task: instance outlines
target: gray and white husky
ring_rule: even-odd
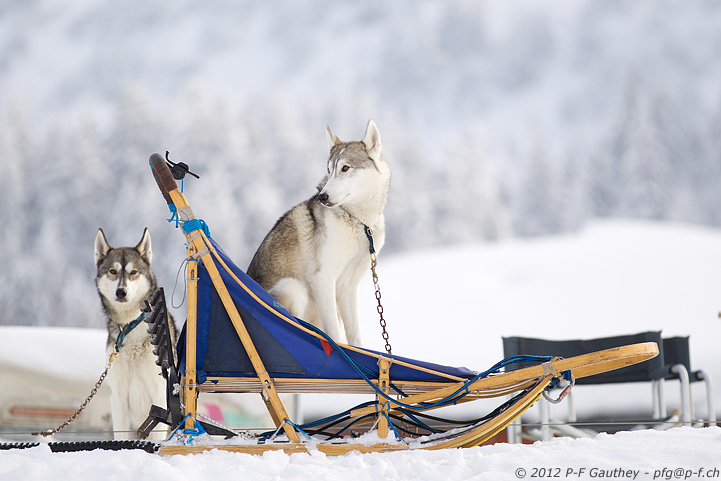
[[[111,408],[115,437],[119,439],[132,439],[137,437],[135,430],[146,420],[152,403],[161,407],[166,405],[165,381],[162,376],[147,331],[147,324],[141,321],[141,308],[145,300],[150,301],[157,287],[157,283],[151,268],[152,252],[150,234],[146,227],[140,242],[134,247],[114,248],[110,246],[102,229],[98,230],[94,245],[94,258],[97,269],[96,284],[107,320],[108,338],[106,348],[108,357],[117,348],[118,355],[112,365],[107,377],[111,390]],[[174,345],[177,336],[173,320],[169,315],[168,321]]]
[[[274,296],[293,315],[309,322],[322,329],[336,341],[341,341],[343,329],[348,343],[359,347],[362,343],[357,307],[357,289],[363,275],[370,267],[369,240],[365,232],[366,226],[371,229],[376,253],[383,246],[385,239],[385,222],[383,212],[390,187],[391,173],[386,161],[381,154],[381,137],[376,124],[370,119],[362,141],[343,142],[326,127],[330,150],[326,176],[321,182],[316,195],[294,207],[280,218],[261,244],[246,272]]]

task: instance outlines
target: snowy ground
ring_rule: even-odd
[[[703,368],[721,382],[718,344],[721,283],[721,232],[695,227],[613,221],[593,224],[579,234],[534,240],[518,240],[431,251],[387,258],[378,256],[384,306],[394,353],[451,365],[465,365],[479,371],[502,358],[501,336],[519,335],[563,339],[600,337],[663,329],[664,336],[690,335],[693,368]],[[194,456],[162,458],[141,452],[53,454],[45,447],[22,451],[0,452],[0,480],[52,479],[62,472],[66,479],[130,479],[169,476],[179,479],[230,475],[260,480],[305,478],[358,480],[371,479],[513,479],[539,477],[590,479],[601,477],[632,478],[637,470],[635,479],[696,479],[721,478],[721,428],[680,428],[664,432],[644,431],[580,440],[558,439],[529,446],[498,445],[464,450],[338,456],[267,454],[261,457],[214,452]],[[576,388],[579,413],[650,410],[650,388],[639,385]],[[370,281],[361,286],[362,317],[367,348],[382,349]],[[331,397],[303,396],[306,417],[349,405],[351,396]],[[100,346],[97,366],[86,367],[92,380],[105,361]],[[668,388],[669,408],[678,407],[678,396],[674,385]],[[706,415],[700,394],[696,396],[698,415]],[[24,351],[14,346],[16,356]]]
[[[330,457],[320,453],[287,455],[273,451],[260,456],[213,451],[198,455],[161,457],[140,451],[111,452],[51,453],[48,447],[0,452],[0,478],[4,481],[18,481],[54,479],[91,480],[102,479],[125,480],[152,479],[194,480],[203,479],[302,480],[392,480],[427,481],[481,480],[498,481],[539,478],[582,479],[608,478],[645,480],[664,479],[721,479],[721,428],[677,428],[666,432],[648,431],[599,436],[592,440],[557,439],[532,445],[513,445],[503,444],[467,449],[369,454],[352,453],[337,457]]]

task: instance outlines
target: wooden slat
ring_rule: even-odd
[[[329,455],[340,455],[355,451],[361,453],[403,451],[410,449],[406,443],[388,444],[374,444],[370,445],[362,444],[327,443],[308,444],[300,443],[276,444],[230,445],[218,445],[190,446],[173,445],[163,446],[159,449],[158,454],[165,456],[175,455],[196,454],[215,449],[222,451],[235,452],[258,455],[268,451],[283,451],[288,454],[297,453],[309,453],[317,450]]]
[[[185,422],[185,429],[193,429],[196,416],[197,405],[196,401],[197,395],[196,387],[197,383],[197,366],[196,362],[197,342],[197,260],[192,257],[196,252],[194,245],[188,241],[187,245],[189,265],[187,276],[187,293],[188,301],[187,308],[186,331],[185,374],[181,380],[183,392],[184,415],[191,414]],[[179,215],[183,215],[183,220],[193,220],[194,216],[185,196],[176,189],[169,193]]]
[[[378,394],[376,396],[378,407],[377,412],[379,412],[378,417],[378,433],[380,438],[385,439],[388,435],[388,419],[387,417],[389,409],[385,399]],[[378,387],[384,394],[388,395],[390,390],[389,381],[389,374],[391,363],[390,359],[381,356],[379,360],[379,376]]]
[[[349,379],[332,380],[328,379],[295,379],[273,378],[278,393],[318,393],[341,394],[374,394],[377,392],[363,380]],[[206,382],[197,386],[198,391],[218,393],[261,393],[261,385],[256,378],[238,378],[208,377]],[[453,386],[457,389],[461,387],[463,383],[446,383],[407,381],[393,381],[393,385],[397,387],[406,394],[414,394],[425,393],[438,389]],[[475,391],[468,394],[475,399],[497,397],[511,392],[515,392],[528,386],[533,381],[523,381],[497,387],[492,386],[480,391]],[[371,384],[377,386],[378,382],[372,379]]]
[[[183,403],[185,406],[185,415],[190,414],[191,417],[186,420],[185,425],[186,429],[193,429],[196,416],[197,405],[196,401],[197,395],[197,359],[196,361],[197,345],[197,260],[189,257],[187,275],[187,292],[188,296],[187,303],[186,336],[186,368],[183,383]],[[189,245],[188,250],[193,249]]]

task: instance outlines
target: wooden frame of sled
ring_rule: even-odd
[[[185,374],[180,381],[186,430],[194,428],[198,392],[260,393],[278,431],[283,431],[287,440],[280,441],[250,442],[234,445],[162,445],[159,454],[182,454],[214,449],[254,453],[280,449],[289,452],[305,452],[313,448],[329,454],[341,454],[352,451],[372,452],[411,449],[437,449],[476,446],[496,434],[537,401],[555,380],[569,375],[580,378],[638,363],[656,356],[659,351],[655,343],[642,343],[605,350],[565,359],[553,358],[539,364],[471,380],[441,372],[351,346],[337,345],[345,351],[358,352],[377,358],[377,379],[321,379],[274,377],[269,374],[244,321],[228,291],[221,274],[231,278],[267,309],[305,333],[323,340],[322,336],[294,318],[285,316],[257,296],[236,277],[213,247],[183,194],[178,190],[176,182],[165,161],[158,153],[149,157],[152,170],[165,199],[184,226],[188,252],[187,285],[187,313],[185,347]],[[385,440],[393,429],[390,418],[408,412],[419,413],[439,407],[437,401],[451,399],[453,404],[487,398],[517,394],[493,415],[475,423],[441,434],[424,437],[410,443],[390,440],[369,445],[347,442],[302,441],[280,398],[279,393],[334,393],[368,393],[376,396],[375,401],[350,412],[350,418],[375,418],[372,428],[377,429],[379,438]],[[196,367],[198,268],[199,260],[203,264],[251,363],[255,375],[239,377],[207,376],[201,384]],[[434,381],[389,379],[391,363],[425,372],[438,378]]]

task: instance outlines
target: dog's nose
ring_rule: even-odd
[[[127,292],[126,288],[122,287],[119,287],[116,291],[116,297],[119,299],[125,299],[126,295],[127,297]]]
[[[318,194],[318,200],[322,203],[327,203],[329,199],[329,195],[327,193],[323,192],[322,192]]]

